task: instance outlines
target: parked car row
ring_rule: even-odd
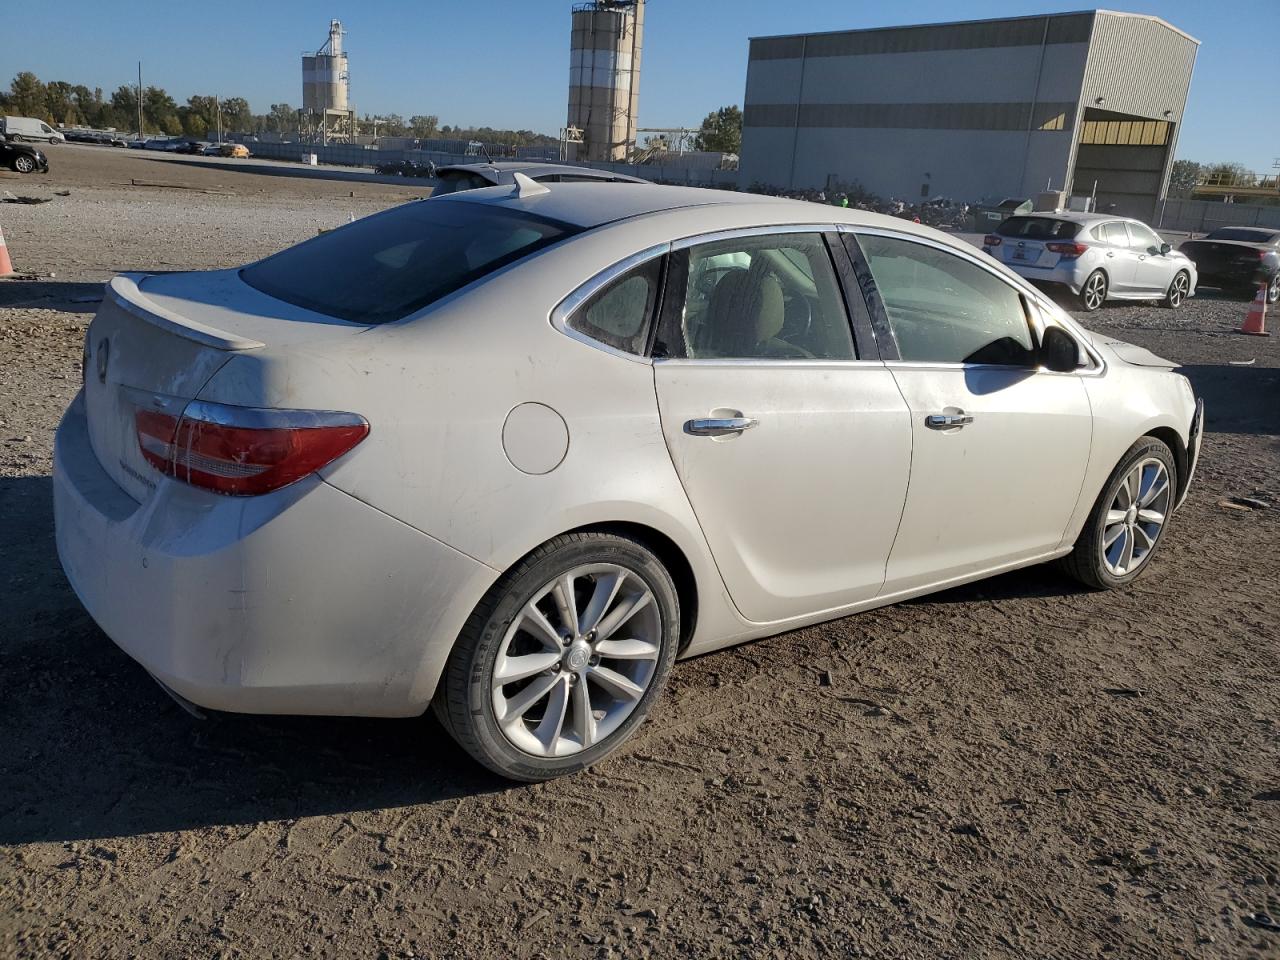
[[[64,133],[67,142],[85,143],[116,147],[127,147],[129,142],[126,138],[117,133],[89,130],[71,130]]]

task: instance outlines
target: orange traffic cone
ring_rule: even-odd
[[[2,228],[0,228],[0,279],[10,278],[16,275],[8,253],[7,247]]]
[[[1259,287],[1257,294],[1251,304],[1243,325],[1237,332],[1250,335],[1265,336],[1269,335],[1265,328],[1267,286],[1264,282]],[[3,266],[3,258],[0,254],[0,266]]]

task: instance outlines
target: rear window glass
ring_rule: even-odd
[[[1081,229],[1079,223],[1043,217],[1024,217],[1020,216],[1007,219],[998,228],[996,232],[1001,236],[1048,240],[1063,239],[1073,239]]]
[[[1227,228],[1221,228],[1208,233],[1205,239],[1231,241],[1241,241],[1251,243],[1269,244],[1277,242],[1280,235],[1273,232],[1253,229]]]
[[[456,192],[474,189],[480,189],[495,186],[492,182],[479,174],[465,171],[444,171],[437,174],[438,182],[430,195],[434,197]]]
[[[490,273],[579,231],[575,226],[481,203],[427,200],[411,202],[322,235],[242,269],[241,276],[251,287],[285,302],[356,323],[377,324],[400,319]]]

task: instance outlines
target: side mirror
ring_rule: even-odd
[[[1078,345],[1072,336],[1060,327],[1050,326],[1044,332],[1039,351],[1040,365],[1052,372],[1072,372],[1078,368],[1080,358]]]
[[[1167,255],[1172,249],[1172,245],[1164,241],[1160,246],[1159,250],[1161,255]]]

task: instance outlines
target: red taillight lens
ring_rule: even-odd
[[[1002,238],[996,235],[985,235],[983,242],[984,246],[994,247],[1002,244]]]
[[[193,401],[179,417],[153,411],[137,410],[135,421],[140,449],[145,459],[162,472],[184,482],[224,495],[258,495],[288,485],[337,459],[362,441],[369,431],[368,423],[357,415],[333,412],[262,409]]]
[[[1082,255],[1089,249],[1087,245],[1081,243],[1067,242],[1050,242],[1046,244],[1046,249],[1051,252],[1059,254],[1063,258],[1070,259],[1077,258]]]

